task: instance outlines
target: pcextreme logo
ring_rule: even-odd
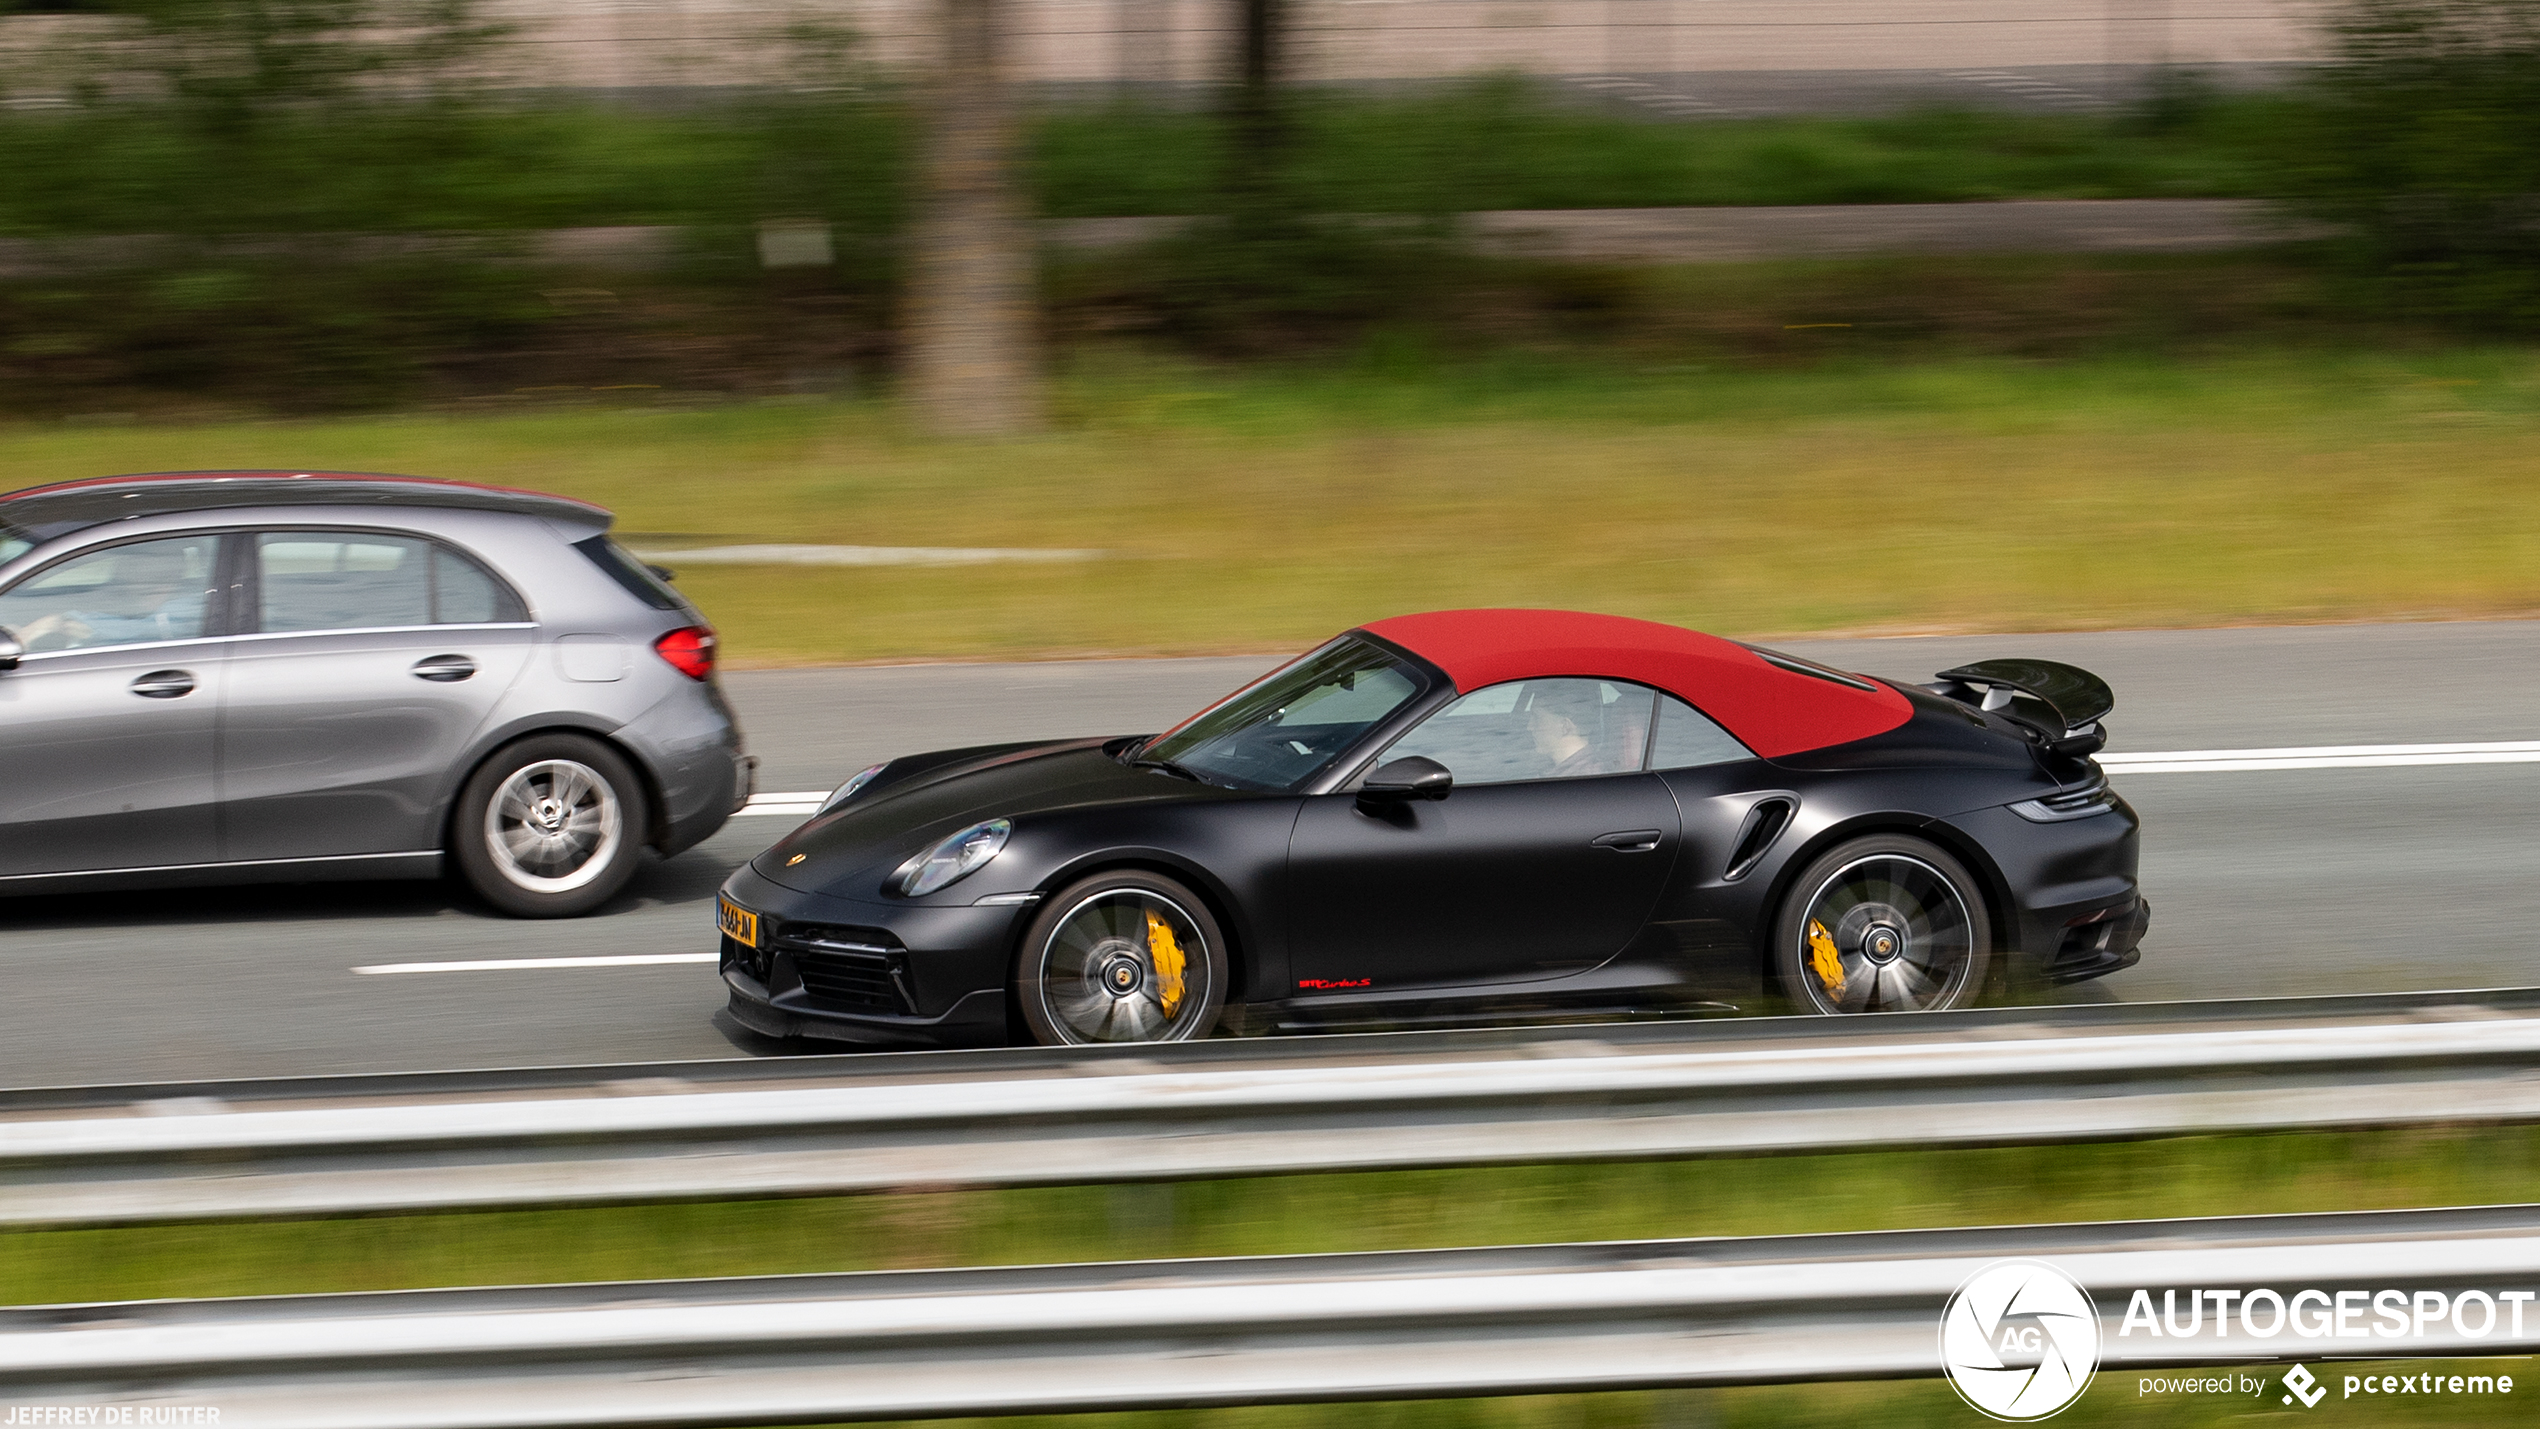
[[[2304,1408],[2315,1408],[2327,1392],[2326,1387],[2302,1364],[2297,1363],[2283,1377],[2282,1382],[2287,1392],[2282,1398],[2283,1403],[2290,1405],[2298,1398]]]
[[[2052,1265],[2032,1260],[2011,1260],[1984,1267],[1964,1281],[1946,1305],[1940,1327],[1940,1354],[1951,1384],[1973,1409],[1999,1421],[2021,1422],[2045,1419],[2065,1409],[2084,1392],[2095,1373],[2101,1352],[2100,1321],[2093,1302],[2079,1283]]]

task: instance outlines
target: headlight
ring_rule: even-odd
[[[822,804],[820,812],[826,813],[850,799],[880,773],[888,765],[886,761],[868,767],[855,774],[835,789]]]
[[[893,885],[903,896],[923,896],[947,886],[983,866],[1003,848],[1011,831],[1011,821],[1000,818],[966,828],[903,864],[893,877]]]

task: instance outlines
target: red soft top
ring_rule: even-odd
[[[1682,628],[1624,617],[1552,610],[1482,609],[1407,615],[1371,623],[1362,629],[1420,656],[1446,672],[1460,694],[1512,680],[1564,676],[1614,679],[1646,684],[1676,695],[1719,722],[1758,755],[1770,758],[1851,742],[1893,729],[1910,719],[1912,707],[1902,693],[1873,681],[1867,690],[1779,667],[1745,646]]]

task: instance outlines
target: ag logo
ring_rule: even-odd
[[[2095,1307],[2081,1286],[2061,1271],[2040,1261],[2014,1260],[1988,1266],[1963,1283],[1945,1308],[1940,1330],[1941,1359],[1953,1386],[1972,1407],[1996,1420],[2037,1421],[2061,1411],[2081,1395],[2094,1375],[2100,1353],[2100,1325]]]

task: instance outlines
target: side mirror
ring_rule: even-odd
[[[10,631],[0,627],[0,672],[16,670],[25,651],[22,644]]]
[[[1452,771],[1438,762],[1423,756],[1408,756],[1380,765],[1368,774],[1359,792],[1359,800],[1367,802],[1403,802],[1415,800],[1441,800],[1447,797],[1453,786]]]

